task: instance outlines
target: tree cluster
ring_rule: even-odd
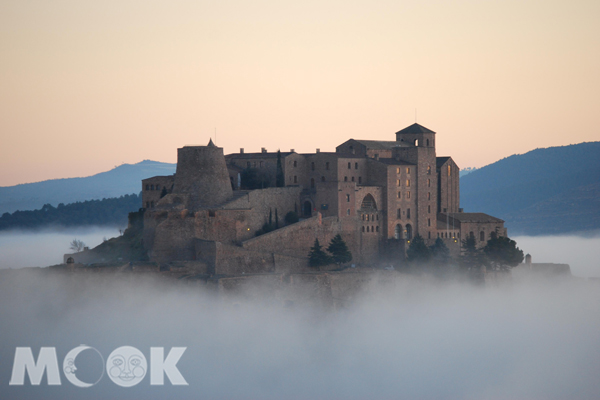
[[[315,267],[328,265],[334,263],[338,264],[349,263],[352,259],[352,255],[340,234],[337,234],[331,241],[327,249],[328,254],[324,251],[317,238],[310,250],[309,255],[309,265]]]
[[[104,225],[126,226],[129,212],[136,211],[142,206],[141,196],[132,194],[114,198],[71,203],[66,205],[61,203],[56,207],[46,203],[40,210],[26,211],[16,211],[12,214],[4,213],[0,218],[0,230],[17,228],[22,229],[34,229],[52,225],[65,226]]]

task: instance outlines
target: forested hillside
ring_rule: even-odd
[[[8,212],[39,209],[47,204],[57,207],[61,203],[65,204],[90,200],[97,200],[105,198],[113,198],[132,193],[139,193],[141,189],[141,180],[150,177],[160,175],[173,175],[177,165],[146,160],[135,164],[124,164],[109,171],[100,173],[89,177],[77,178],[58,179],[6,187],[0,187],[0,214]]]
[[[600,203],[597,196],[600,179],[600,142],[590,142],[574,145],[537,149],[522,155],[514,155],[479,169],[461,178],[461,206],[466,212],[473,211],[484,212],[503,219],[512,234],[530,234],[563,233],[583,230],[600,229]]]
[[[45,227],[66,227],[91,225],[102,226],[113,226],[121,228],[127,227],[129,213],[141,209],[141,196],[131,194],[115,198],[77,202],[70,204],[60,204],[56,207],[46,203],[41,209],[32,211],[17,211],[13,213],[4,213],[0,218],[0,230],[15,229],[35,229]]]

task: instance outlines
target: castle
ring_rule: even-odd
[[[171,176],[156,176],[142,181],[143,205],[145,209],[143,242],[152,262],[190,262],[211,275],[238,275],[248,273],[309,271],[307,255],[316,238],[325,246],[339,233],[354,256],[353,263],[361,265],[375,265],[379,262],[403,263],[406,249],[413,237],[418,234],[431,246],[440,237],[455,256],[460,253],[461,239],[474,236],[480,248],[484,245],[494,231],[505,237],[504,221],[482,213],[466,213],[460,208],[459,169],[451,157],[437,157],[435,145],[436,133],[416,123],[397,132],[394,141],[359,140],[351,139],[337,146],[336,151],[301,154],[294,151],[247,153],[241,148],[239,153],[225,155],[211,140],[207,146],[187,146],[179,148],[176,173]],[[284,223],[284,217],[290,212],[301,217],[298,223]],[[269,223],[276,230],[257,236],[264,225]],[[250,177],[260,188],[248,189]]]

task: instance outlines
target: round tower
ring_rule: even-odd
[[[211,139],[207,146],[186,146],[178,149],[178,159],[174,184],[173,193],[189,194],[190,198],[190,208],[194,209],[207,208],[220,204],[232,197],[233,193],[222,148],[216,147]]]

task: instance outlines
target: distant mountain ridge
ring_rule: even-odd
[[[600,203],[597,196],[600,192],[600,142],[587,142],[574,145],[537,149],[524,154],[511,156],[474,171],[461,178],[461,206],[467,211],[482,211],[505,220],[510,234],[536,234],[563,233],[583,230],[600,229]]]
[[[0,214],[9,212],[40,209],[45,204],[50,204],[55,207],[62,203],[66,204],[81,201],[94,200],[106,198],[113,198],[132,193],[138,194],[141,190],[141,180],[153,176],[175,174],[176,164],[165,163],[147,160],[134,164],[123,164],[111,170],[87,177],[75,178],[57,179],[6,187],[0,187]]]

